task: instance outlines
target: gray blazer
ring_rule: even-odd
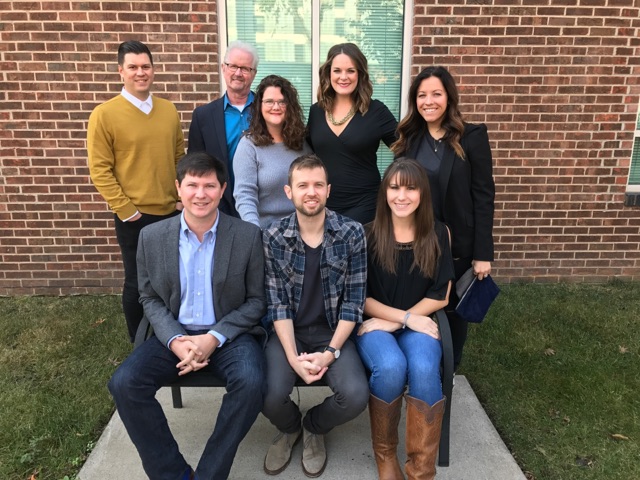
[[[232,341],[239,335],[246,332],[256,334],[265,333],[259,324],[266,311],[266,301],[264,285],[264,260],[260,229],[256,226],[219,212],[220,216],[214,253],[213,289],[214,307],[217,323],[211,328]],[[179,260],[180,215],[148,226],[142,229],[138,244],[137,259],[140,302],[144,308],[144,314],[151,324],[158,339],[165,345],[169,339],[178,334],[187,334],[178,320],[181,295]]]

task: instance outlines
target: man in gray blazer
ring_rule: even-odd
[[[262,408],[264,392],[264,359],[262,349],[254,335],[262,331],[259,323],[266,311],[264,284],[264,261],[260,230],[256,226],[219,212],[218,207],[227,183],[226,169],[223,163],[204,152],[186,154],[178,163],[176,187],[185,207],[181,215],[149,226],[141,231],[137,257],[140,299],[155,335],[136,348],[117,370],[108,384],[119,414],[140,456],[147,476],[153,480],[227,479],[238,447]],[[209,369],[227,382],[225,395],[219,412],[214,431],[208,440],[195,473],[185,461],[169,429],[166,418],[155,396],[159,386],[200,369]]]

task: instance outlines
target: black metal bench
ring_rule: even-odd
[[[450,436],[450,415],[452,399],[453,379],[453,353],[451,333],[447,316],[443,310],[438,310],[435,315],[439,325],[443,352],[442,367],[442,381],[443,393],[447,400],[443,419],[438,461],[439,466],[444,467],[449,466]],[[188,374],[163,386],[171,386],[173,408],[182,408],[181,387],[226,387],[225,382],[208,370],[200,370]],[[145,317],[142,322],[137,332],[135,342],[135,348],[152,335],[152,329]],[[328,386],[323,379],[308,385],[299,377],[295,387],[318,386]]]

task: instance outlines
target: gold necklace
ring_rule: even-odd
[[[355,104],[350,110],[345,117],[340,120],[336,121],[330,111],[327,111],[327,117],[331,124],[335,126],[340,126],[347,122],[350,119],[355,115]]]

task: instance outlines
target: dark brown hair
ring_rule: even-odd
[[[395,274],[398,261],[398,251],[395,247],[396,243],[391,210],[387,202],[387,191],[394,178],[398,186],[414,186],[420,193],[420,203],[414,213],[415,237],[413,244],[414,262],[411,268],[417,267],[423,275],[433,278],[438,259],[441,253],[434,227],[435,221],[433,211],[428,177],[425,169],[415,160],[402,157],[394,161],[385,171],[378,194],[376,215],[368,231],[367,240],[373,259],[377,263],[387,272]]]
[[[328,173],[325,165],[322,161],[317,155],[313,154],[305,154],[295,159],[291,164],[289,168],[288,175],[288,179],[287,184],[292,187],[292,178],[294,170],[313,169],[320,168],[324,170],[325,176],[328,182]]]
[[[363,116],[368,110],[373,91],[373,86],[369,76],[367,59],[357,46],[352,43],[343,43],[334,46],[329,49],[326,60],[319,70],[318,105],[324,110],[328,112],[332,111],[336,95],[335,91],[331,85],[331,68],[334,58],[341,54],[345,54],[353,61],[358,73],[358,84],[352,95],[356,108]]]
[[[410,145],[417,141],[428,129],[427,123],[417,110],[416,104],[418,91],[422,81],[433,76],[439,78],[443,85],[448,97],[448,103],[441,126],[445,133],[442,138],[455,152],[460,158],[464,159],[465,155],[460,142],[464,129],[463,119],[458,107],[459,96],[455,81],[447,69],[441,66],[432,66],[424,69],[418,74],[411,84],[408,99],[408,113],[400,122],[397,129],[398,140],[390,146],[395,155],[402,155],[406,153]]]
[[[186,153],[178,162],[176,169],[176,174],[179,186],[187,174],[197,177],[202,177],[214,172],[221,186],[227,182],[228,175],[225,163],[203,151]]]
[[[257,88],[255,98],[251,106],[251,121],[247,134],[256,146],[267,146],[273,144],[273,139],[268,130],[262,112],[262,103],[266,89],[270,87],[275,87],[279,88],[287,104],[284,110],[285,118],[282,131],[283,141],[286,147],[294,151],[298,151],[302,150],[305,136],[305,126],[299,101],[298,93],[294,86],[286,79],[280,76],[274,75],[269,75],[262,80]]]

